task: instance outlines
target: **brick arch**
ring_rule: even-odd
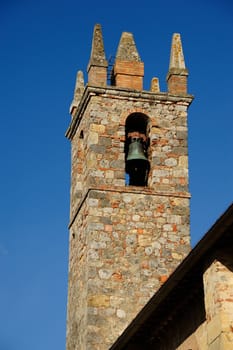
[[[121,125],[125,125],[128,118],[129,117],[134,114],[144,115],[145,116],[149,118],[150,120],[150,118],[147,113],[148,112],[143,109],[144,108],[137,107],[135,108],[131,108],[127,110],[123,110],[121,114],[120,121]]]
[[[143,134],[147,135],[148,131],[148,126],[150,119],[145,113],[138,112],[134,112],[130,114],[129,114],[126,119],[125,122],[126,135],[131,130],[137,131]]]

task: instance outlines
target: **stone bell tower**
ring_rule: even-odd
[[[183,55],[180,34],[173,34],[169,71],[167,76],[168,92],[160,92],[158,79],[153,77],[150,91],[143,90],[144,65],[137,50],[132,33],[124,32],[121,37],[111,73],[105,55],[101,26],[97,24],[94,29],[91,54],[88,66],[88,81],[85,85],[82,72],[78,71],[73,101],[70,110],[72,119],[66,134],[72,145],[70,229],[69,276],[67,326],[67,350],[107,350],[114,342],[140,310],[187,254],[190,249],[189,220],[188,161],[187,143],[187,111],[193,97],[187,93],[187,72]],[[107,85],[107,78],[112,82]]]

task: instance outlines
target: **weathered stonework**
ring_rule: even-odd
[[[108,186],[111,190],[113,186],[123,186],[122,191],[125,191],[125,155],[124,151],[125,133],[125,121],[130,114],[136,111],[149,116],[149,136],[150,140],[149,157],[151,168],[148,188],[158,192],[164,192],[168,194],[181,193],[185,196],[189,196],[188,191],[188,163],[187,140],[187,107],[191,101],[191,97],[174,99],[163,93],[158,94],[145,92],[130,92],[109,87],[104,89],[86,87],[83,97],[78,110],[82,117],[78,121],[78,129],[72,137],[72,159],[71,216],[75,214],[80,201],[90,186]]]
[[[142,80],[143,72],[136,76],[134,69],[141,64],[132,35],[124,36],[127,48],[124,52],[124,39],[120,44],[119,57],[126,51],[128,60],[125,64],[131,69],[130,80],[125,76],[127,69],[123,70],[125,57],[121,57],[121,68],[122,80],[115,77],[116,86],[103,86],[103,75],[98,83],[98,64],[101,73],[103,66],[102,62],[95,62],[95,80],[89,76],[94,84],[87,83],[81,98],[76,99],[75,109],[72,109],[72,120],[66,135],[72,141],[70,244],[67,339],[67,350],[107,350],[145,304],[187,254],[190,249],[189,224],[188,157],[187,146],[187,110],[192,100],[192,95],[160,92],[158,87],[149,91],[142,91]],[[147,135],[150,142],[148,149],[148,159],[150,163],[148,186],[127,186],[125,176],[125,127],[127,118],[135,112],[148,118]],[[101,56],[104,60],[103,46],[101,43]],[[115,74],[119,73],[118,68],[116,60]],[[94,61],[92,56],[90,62]]]
[[[233,273],[228,268],[218,261],[216,259],[205,272],[203,277],[204,283],[205,308],[206,314],[206,319],[193,334],[188,337],[176,350],[184,350],[188,349],[199,350],[231,350],[233,346]]]
[[[204,274],[205,299],[206,311],[206,320],[207,340],[209,349],[213,350],[217,349],[222,350],[228,350],[232,349],[233,343],[233,272],[225,266],[220,261],[215,261]]]
[[[189,251],[188,208],[188,199],[169,196],[160,196],[141,192],[137,194],[133,191],[90,190],[71,228],[70,245],[70,267],[69,276],[70,286],[74,283],[70,290],[69,301],[72,306],[68,318],[75,319],[78,325],[85,321],[87,329],[91,329],[92,336],[88,343],[81,341],[77,349],[95,348],[102,349],[107,349],[135,316],[176,267]],[[81,307],[82,313],[76,311]],[[83,311],[88,314],[82,315]]]

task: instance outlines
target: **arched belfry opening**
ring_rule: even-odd
[[[149,139],[148,134],[148,126],[149,118],[145,114],[141,113],[132,113],[127,117],[125,125],[125,170],[127,175],[126,177],[128,185],[137,186],[147,186],[148,175],[150,168],[150,164],[148,158]]]

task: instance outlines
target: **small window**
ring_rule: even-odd
[[[147,186],[148,175],[150,168],[150,164],[148,158],[148,152],[149,140],[147,134],[148,122],[149,118],[145,115],[141,113],[133,113],[127,118],[125,128],[125,159],[126,181],[126,185],[139,186]]]

